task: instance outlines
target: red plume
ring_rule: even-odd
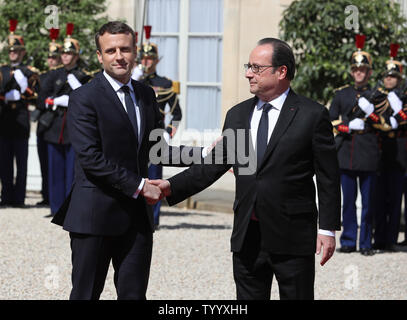
[[[356,47],[359,49],[363,49],[366,37],[366,35],[359,34],[357,35],[356,36]]]
[[[10,19],[9,22],[9,28],[10,32],[14,32],[16,29],[18,21],[15,19]]]
[[[138,33],[136,30],[135,35],[135,43],[139,42],[138,41]]]
[[[145,32],[145,36],[148,41],[150,38],[151,32],[151,28],[153,28],[149,25],[145,25],[144,28]]]
[[[67,36],[71,36],[73,32],[74,26],[74,24],[72,23],[67,23],[66,28],[66,34]]]
[[[51,28],[50,30],[49,28],[50,34],[51,35],[49,35],[52,40],[56,40],[58,38],[59,34],[59,29],[57,29]]]
[[[390,46],[390,55],[392,58],[396,58],[398,50],[400,46],[400,45],[396,43],[392,43]]]

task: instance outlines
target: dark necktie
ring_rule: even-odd
[[[138,142],[138,132],[137,117],[136,115],[134,103],[132,99],[130,94],[130,90],[128,86],[125,85],[121,87],[122,90],[125,94],[125,105],[127,112],[129,118],[132,125]]]
[[[257,167],[258,169],[262,161],[267,147],[268,133],[268,113],[272,107],[272,105],[268,103],[267,103],[262,106],[263,110],[259,124],[257,134]]]

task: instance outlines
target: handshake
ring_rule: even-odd
[[[140,193],[146,200],[148,204],[153,205],[164,198],[171,195],[171,190],[169,181],[160,179],[154,180],[145,179],[145,182],[143,188]]]

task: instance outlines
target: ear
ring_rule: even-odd
[[[280,75],[279,73],[279,79],[281,80],[286,79],[288,70],[286,66],[284,65],[280,67],[279,70],[276,71],[279,71]]]
[[[102,53],[98,50],[96,51],[99,63],[103,64]]]

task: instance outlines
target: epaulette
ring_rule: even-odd
[[[81,71],[82,72],[87,75],[90,76],[94,75],[91,73],[93,72],[90,72],[84,69],[80,69]]]
[[[27,66],[27,68],[31,71],[35,73],[39,74],[42,72],[40,70],[32,66]]]
[[[346,85],[339,87],[335,89],[334,88],[334,92],[336,92],[346,88],[350,86],[351,85],[347,84]]]
[[[50,70],[47,71],[55,70],[63,67],[63,64],[58,64],[60,65],[54,66],[48,69]]]

